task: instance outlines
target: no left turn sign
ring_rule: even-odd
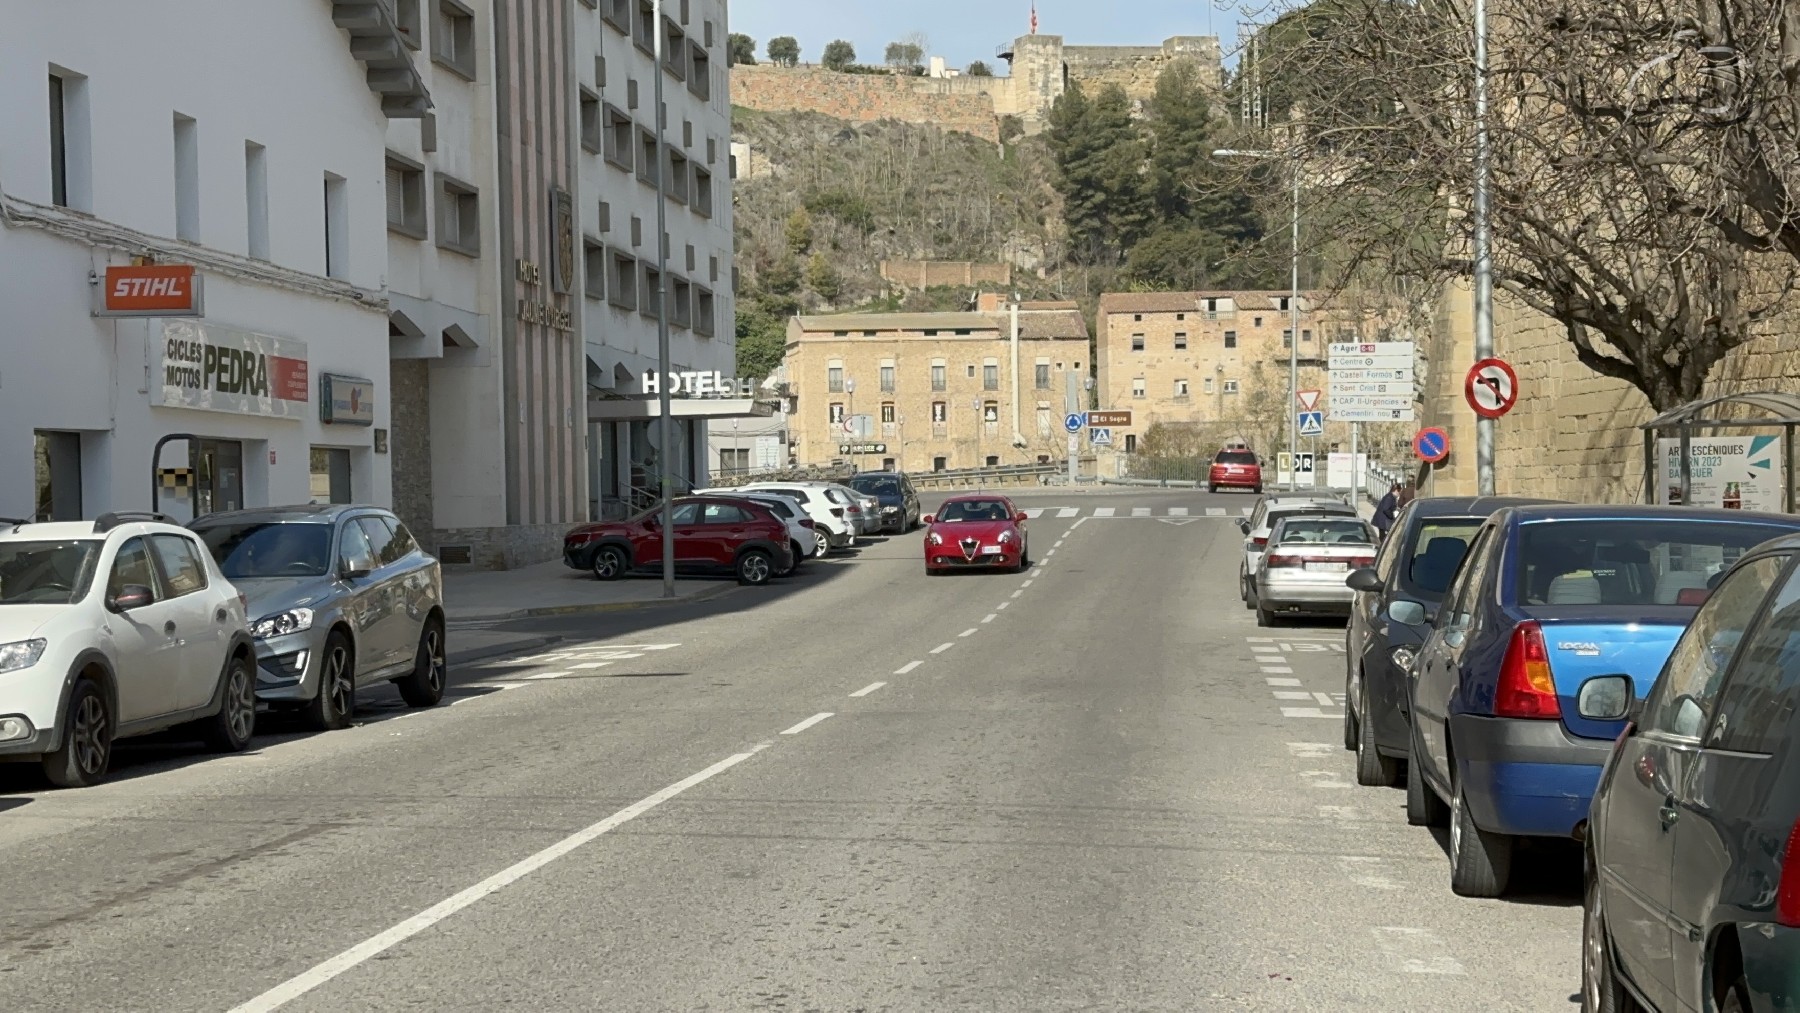
[[[1465,384],[1465,397],[1472,411],[1485,418],[1499,418],[1512,410],[1518,399],[1518,379],[1512,367],[1504,361],[1496,358],[1488,358],[1476,362],[1469,372]]]

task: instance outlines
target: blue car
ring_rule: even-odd
[[[1585,717],[1578,703],[1585,682],[1625,674],[1641,692],[1651,686],[1676,642],[1710,589],[1739,556],[1766,540],[1800,531],[1800,517],[1678,507],[1534,505],[1503,509],[1490,516],[1472,540],[1416,661],[1407,778],[1407,815],[1413,825],[1449,825],[1452,890],[1466,896],[1499,897],[1508,885],[1515,847],[1521,838],[1581,838],[1600,772],[1625,721],[1618,717]]]

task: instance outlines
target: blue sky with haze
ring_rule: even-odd
[[[929,54],[944,56],[952,66],[962,67],[979,58],[1005,73],[1005,62],[995,60],[995,48],[1029,31],[1031,0],[730,0],[730,28],[757,39],[759,60],[763,59],[769,38],[791,34],[800,42],[803,61],[816,62],[828,42],[841,37],[853,42],[860,62],[880,63],[886,44],[914,32],[923,32],[930,41]],[[1038,0],[1039,33],[1062,35],[1069,45],[1154,45],[1173,35],[1219,35],[1228,54],[1235,38],[1236,4],[1219,11],[1210,0],[1115,0],[1106,4],[1089,0]]]

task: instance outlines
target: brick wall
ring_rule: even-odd
[[[1006,286],[1012,284],[1012,265],[1004,263],[983,263],[963,261],[923,261],[917,260],[887,261],[883,260],[880,267],[881,275],[885,280],[914,289],[921,289],[943,286],[967,286],[984,283]]]
[[[886,119],[925,124],[969,133],[997,144],[1000,136],[994,98],[958,81],[954,89],[946,82],[884,74],[851,74],[834,72],[815,67],[784,68],[760,65],[733,67],[730,76],[732,104],[760,111],[811,111],[855,122],[871,122]],[[994,88],[1007,88],[1006,78],[991,78]]]
[[[430,420],[430,376],[428,360],[396,360],[390,362],[391,431],[389,440],[393,481],[393,510],[428,550],[434,550]]]

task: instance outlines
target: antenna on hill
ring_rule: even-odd
[[[1038,27],[1038,19],[1034,1],[1031,5],[1030,24],[1030,35],[1036,35]]]

